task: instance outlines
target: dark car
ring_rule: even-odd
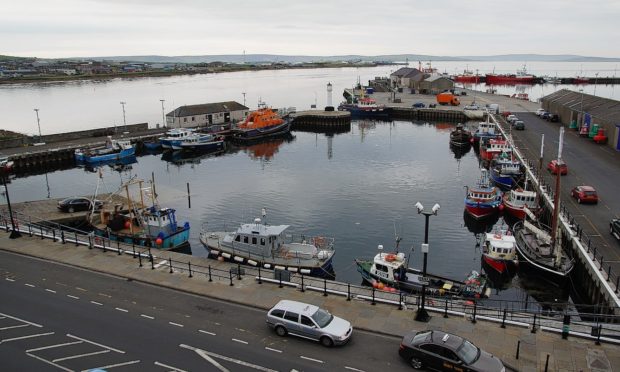
[[[559,115],[557,114],[551,114],[548,119],[551,122],[558,122],[559,120]]]
[[[399,355],[407,361],[413,368],[418,369],[426,368],[441,371],[466,371],[505,372],[505,367],[500,359],[485,351],[480,349],[468,340],[456,335],[437,330],[428,330],[419,332],[412,331],[404,336],[400,345]]]
[[[583,186],[578,186],[574,187],[571,191],[571,196],[575,198],[578,203],[589,203],[598,204],[598,196],[596,190],[591,186],[581,185]]]
[[[58,202],[58,209],[63,212],[72,213],[78,211],[87,211],[92,209],[92,203],[90,199],[83,197],[75,197],[71,198],[68,198]],[[95,210],[100,209],[102,205],[102,202],[98,200],[95,200]]]
[[[567,175],[568,171],[568,168],[565,162],[561,161],[560,160],[559,164],[557,159],[553,159],[555,160],[552,160],[548,163],[547,168],[552,174],[557,174],[559,169],[560,176],[561,175]]]
[[[549,119],[551,115],[551,113],[547,112],[545,112],[540,115],[541,119],[548,120],[549,120]]]
[[[524,122],[521,120],[517,120],[512,123],[514,124],[512,124],[515,130],[524,130],[525,128]]]
[[[416,108],[424,108],[426,107],[425,103],[421,102],[417,102],[413,104],[413,107]]]
[[[620,241],[620,219],[615,219],[615,218],[610,221],[610,232],[616,239]]]

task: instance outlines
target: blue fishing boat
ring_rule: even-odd
[[[502,200],[502,191],[497,187],[491,186],[486,169],[481,169],[481,176],[476,187],[466,187],[465,208],[468,213],[477,219],[483,218],[494,214],[499,211]]]
[[[500,134],[496,124],[489,121],[489,115],[487,115],[487,122],[479,122],[477,129],[474,132],[472,136],[475,145],[476,145],[483,139],[496,139],[501,138],[501,134]],[[477,148],[477,146],[473,147]]]
[[[338,107],[338,111],[349,111],[352,118],[364,118],[385,119],[389,118],[391,109],[382,105],[377,104],[375,100],[371,98],[360,98],[357,102],[351,103],[341,103]]]
[[[222,150],[225,148],[225,142],[223,137],[216,136],[212,134],[202,133],[194,133],[186,138],[178,144],[173,144],[172,148],[175,150],[191,151],[200,152],[209,152],[213,151]]]
[[[195,130],[190,128],[175,128],[166,132],[165,136],[158,138],[159,142],[164,149],[172,149],[174,145],[178,145],[182,141],[195,132]]]
[[[76,162],[80,164],[93,165],[117,161],[121,160],[121,159],[135,155],[135,148],[128,140],[116,140],[108,137],[104,146],[94,147],[83,149],[76,149],[74,153]]]
[[[504,153],[491,162],[490,169],[491,178],[497,187],[507,190],[511,189],[522,179],[524,170],[520,161],[512,159],[511,153]]]
[[[111,240],[139,246],[150,247],[166,250],[173,250],[187,246],[190,230],[189,222],[178,224],[174,209],[159,206],[153,187],[144,187],[144,181],[133,178],[121,186],[118,195],[113,195],[103,201],[103,206],[99,210],[90,212],[89,220],[97,237],[104,237]],[[138,195],[132,195],[132,186],[138,190]],[[151,204],[147,206],[145,202],[150,200]],[[124,200],[123,204],[118,202]]]
[[[158,141],[151,141],[143,142],[144,149],[147,151],[152,152],[160,150],[162,148],[162,144]]]

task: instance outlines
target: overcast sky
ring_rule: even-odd
[[[82,56],[243,54],[317,55],[321,56],[353,54],[370,55],[407,53],[451,56],[526,53],[549,54],[572,54],[606,57],[620,57],[619,36],[620,0],[522,0],[518,1],[490,0],[357,0],[353,1],[323,0],[45,0],[12,1],[4,1],[0,13],[0,54],[49,58]]]

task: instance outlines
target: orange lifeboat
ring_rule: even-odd
[[[282,124],[284,121],[279,115],[270,108],[262,107],[257,110],[249,114],[243,122],[238,125],[239,128],[248,129],[262,128],[269,127]]]

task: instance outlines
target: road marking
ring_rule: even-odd
[[[66,357],[56,359],[52,360],[52,362],[56,362],[84,357],[101,354],[110,352],[110,350],[106,349],[104,350],[97,351],[78,355],[74,355]]]
[[[114,309],[122,312],[126,312],[127,314],[128,310],[121,308],[116,307],[116,308]]]
[[[300,355],[300,358],[310,361],[315,361],[313,362],[322,363],[320,364],[324,363],[324,361],[308,357],[306,357],[302,355],[301,357]]]
[[[0,313],[3,317],[7,317],[18,321],[23,322],[36,327],[41,328],[44,326],[35,323],[29,322],[25,320],[15,317],[2,313]]]
[[[83,341],[100,347],[109,349],[116,352],[123,354],[125,353],[125,352],[108,346],[84,339],[70,334],[67,334],[68,337]]]
[[[346,369],[358,372],[365,372],[364,370],[358,369],[353,367],[345,366],[345,370]]]
[[[51,332],[47,333],[39,334],[25,336],[13,338],[8,339],[0,340],[0,344],[5,343],[3,342],[8,342],[25,339],[38,337],[42,336],[53,335],[54,333],[55,332]]]
[[[75,342],[70,342],[61,344],[57,344],[33,349],[26,350],[26,353],[49,349],[60,347],[67,346],[75,344],[79,344],[83,342],[81,341],[73,341]]]
[[[27,283],[26,283],[23,285],[33,288],[35,287],[35,285]]]
[[[6,280],[11,282],[15,282],[15,279],[9,278],[5,278]]]
[[[67,297],[74,299],[79,300],[79,297],[71,295],[67,295]]]
[[[269,347],[265,347],[265,349],[271,351],[279,353],[282,353],[282,350],[274,349]]]
[[[19,324],[21,325],[17,325],[5,327],[0,328],[0,331],[11,329],[25,327],[31,326],[28,324]]]
[[[154,265],[154,268],[158,268],[164,265],[164,264],[168,264],[168,261],[164,260],[158,263],[159,264]]]
[[[233,338],[232,341],[244,344],[248,344],[248,342],[241,340]]]
[[[56,293],[56,291],[51,289],[45,289],[45,291],[53,293]]]
[[[202,357],[210,362],[215,366],[219,368],[223,372],[228,372],[228,370],[223,367],[212,358],[210,356],[247,367],[266,372],[276,372],[278,371],[269,368],[253,364],[247,362],[232,358],[222,355],[197,348],[184,344],[180,344],[179,347],[187,349],[192,350]]]
[[[179,327],[184,327],[184,325],[178,323],[170,322],[169,323],[169,324]]]
[[[56,367],[62,370],[69,372],[73,372],[73,370],[69,369],[57,364],[51,362],[38,356],[29,353],[25,353],[29,356]]]
[[[216,336],[216,333],[211,332],[203,330],[199,330],[199,332],[214,336]]]
[[[80,287],[75,287],[76,289],[82,291],[86,292],[87,290]]]
[[[153,319],[155,318],[152,316],[147,315],[143,314],[141,314],[141,317],[147,318],[152,320]]]
[[[133,361],[125,362],[112,365],[101,366],[99,367],[91,368],[84,370],[80,371],[82,372],[86,372],[94,370],[100,370],[98,369],[104,370],[122,366],[124,366],[139,363],[140,363],[140,360],[135,360]]]
[[[173,367],[156,361],[153,363],[158,366],[164,367],[170,370],[180,372],[186,372],[186,371],[179,368]]]
[[[92,301],[89,302],[91,303],[99,306],[103,306],[103,304],[98,302]]]
[[[102,293],[98,293],[98,295],[103,296],[109,298],[113,298],[111,297],[113,296]]]

